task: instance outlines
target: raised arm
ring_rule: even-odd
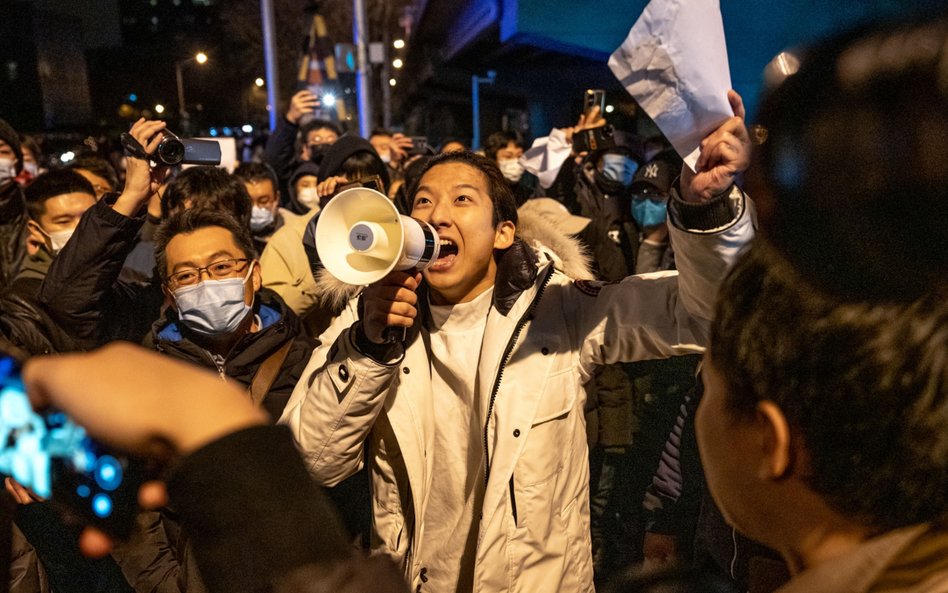
[[[140,340],[143,330],[157,317],[161,291],[150,290],[149,285],[129,284],[118,281],[127,256],[133,248],[144,219],[141,215],[150,198],[156,193],[167,172],[164,168],[152,168],[147,160],[129,155],[125,189],[117,198],[106,197],[84,214],[75,232],[76,240],[69,241],[53,262],[41,289],[39,298],[54,319],[73,337],[86,344],[96,345],[115,339]],[[141,119],[132,126],[131,133],[149,155],[156,150],[166,123]]]

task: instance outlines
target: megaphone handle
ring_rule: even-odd
[[[398,326],[387,326],[383,332],[383,339],[385,344],[401,343],[406,341],[407,337],[407,328]]]

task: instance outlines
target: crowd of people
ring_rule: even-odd
[[[134,534],[121,541],[77,524],[26,487],[6,477],[10,540],[9,590],[20,593],[79,592],[565,591],[948,592],[948,222],[943,205],[948,179],[948,18],[882,26],[837,36],[808,50],[798,71],[765,94],[753,142],[740,95],[727,93],[734,114],[704,138],[694,171],[663,140],[619,132],[606,150],[575,150],[573,138],[607,124],[596,106],[529,147],[517,132],[496,132],[476,153],[454,138],[435,148],[382,128],[365,138],[312,115],[317,99],[307,90],[295,94],[259,161],[242,162],[233,173],[213,166],[168,167],[151,159],[166,131],[165,121],[140,119],[127,132],[142,152],[126,155],[121,173],[94,155],[45,171],[37,146],[0,119],[0,350],[25,361],[24,382],[35,406],[61,408],[110,447],[159,460],[166,470],[142,488]],[[394,271],[369,286],[345,285],[324,268],[315,241],[320,213],[341,191],[368,186],[437,231],[440,256],[425,270]]]

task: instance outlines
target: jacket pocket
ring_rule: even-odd
[[[576,396],[575,376],[571,369],[566,369],[549,377],[547,384],[526,437],[526,442],[515,469],[515,474],[525,487],[545,482],[557,474],[563,467],[570,455],[569,451],[564,450],[563,444],[571,442],[580,411],[574,409],[577,401]]]

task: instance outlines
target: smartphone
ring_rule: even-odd
[[[605,116],[605,91],[602,89],[588,89],[584,92],[583,107],[583,113],[588,115],[594,106],[599,108],[600,116]]]
[[[407,153],[412,156],[417,155],[424,155],[429,153],[428,146],[427,137],[411,137],[412,147]]]
[[[110,450],[87,435],[85,430],[60,411],[52,410],[39,414],[33,411],[23,384],[18,361],[5,353],[0,353],[0,474],[9,476],[41,497],[49,499],[69,515],[78,515],[80,520],[94,525],[115,536],[126,538],[130,535],[138,512],[137,494],[146,474],[146,464]]]

